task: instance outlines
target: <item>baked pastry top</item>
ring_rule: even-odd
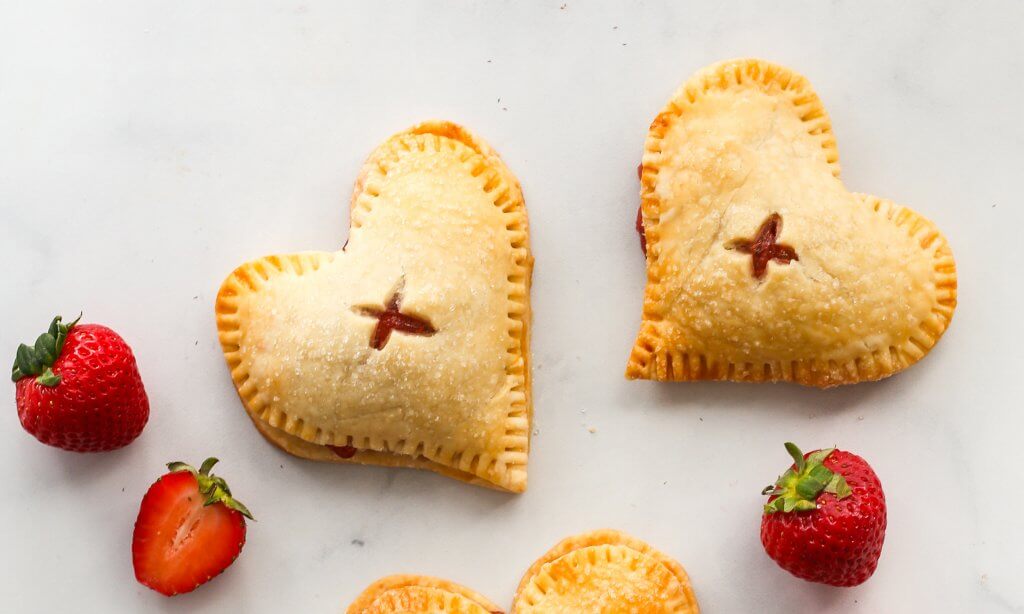
[[[346,610],[347,614],[501,614],[502,610],[484,597],[465,587],[443,579],[425,576],[407,575],[396,575],[383,578],[373,583],[358,596]]]
[[[641,174],[641,207],[648,252],[642,324],[626,368],[627,377],[660,380],[790,381],[821,387],[884,378],[922,359],[946,329],[955,310],[957,280],[954,260],[946,239],[932,223],[911,210],[881,198],[849,192],[839,179],[838,151],[828,115],[807,79],[787,69],[755,58],[712,64],[687,81],[653,122],[646,141]]]
[[[516,492],[525,490],[531,414],[529,348],[531,258],[525,207],[518,182],[490,147],[461,126],[434,120],[392,136],[372,153],[358,177],[351,203],[351,228],[348,243],[338,252],[310,252],[266,257],[242,265],[226,279],[217,297],[216,312],[220,340],[238,392],[250,417],[263,436],[292,454],[317,460],[425,468],[470,482]]]
[[[614,530],[599,530],[563,540],[533,564],[523,577],[517,590],[512,610],[513,614],[611,614],[631,612],[650,614],[699,614],[699,608],[686,572],[679,563],[640,540]]]

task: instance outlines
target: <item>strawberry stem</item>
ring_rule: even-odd
[[[808,511],[817,509],[817,499],[822,492],[827,492],[840,499],[850,496],[852,492],[842,475],[827,468],[823,463],[836,448],[821,449],[805,456],[795,444],[787,441],[785,448],[794,461],[794,465],[778,478],[775,484],[763,490],[761,494],[773,497],[764,507],[764,511],[769,514],[779,512]]]
[[[214,457],[209,457],[201,465],[198,471],[192,466],[180,461],[171,462],[166,465],[171,472],[185,471],[190,473],[196,478],[200,494],[205,495],[204,506],[221,503],[230,509],[237,511],[250,520],[256,521],[245,505],[233,498],[226,481],[221,477],[210,473],[213,467],[219,460]]]

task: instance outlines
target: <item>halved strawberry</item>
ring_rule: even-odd
[[[245,542],[246,528],[245,518],[253,519],[247,508],[231,497],[230,489],[224,479],[209,472],[218,459],[209,457],[198,470],[182,462],[168,463],[170,473],[163,475],[148,490],[142,501],[133,534],[132,551],[135,574],[139,582],[167,596],[191,591],[223,571],[238,557]]]

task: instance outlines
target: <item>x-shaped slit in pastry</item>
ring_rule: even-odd
[[[383,310],[375,307],[358,307],[353,310],[360,315],[377,318],[377,323],[370,340],[370,346],[376,350],[382,350],[390,338],[392,331],[421,336],[430,336],[438,332],[429,321],[401,312],[402,291],[405,283],[400,283],[392,293]]]
[[[727,249],[734,249],[742,253],[751,255],[753,274],[756,279],[762,279],[766,273],[769,262],[773,260],[781,264],[788,264],[792,261],[798,261],[799,257],[795,249],[789,245],[776,243],[778,236],[781,231],[782,219],[778,213],[772,213],[762,224],[758,230],[757,235],[752,239],[737,239],[726,245]]]

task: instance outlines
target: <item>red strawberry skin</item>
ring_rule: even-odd
[[[244,515],[220,502],[204,506],[205,497],[200,493],[197,478],[186,470],[165,474],[154,483],[143,498],[134,530],[132,545],[133,564],[137,581],[167,596],[189,592],[218,575],[234,562],[245,544],[246,526]]]
[[[96,452],[113,450],[127,445],[140,435],[149,418],[149,402],[131,349],[117,333],[101,324],[81,324],[70,329],[62,351],[53,364],[53,372],[62,378],[56,386],[49,387],[38,383],[34,377],[23,377],[16,382],[16,406],[22,426],[43,443],[67,450],[82,452]]]
[[[852,491],[852,495],[840,500],[828,492],[822,492],[817,499],[818,509],[807,511],[765,513],[762,518],[761,541],[767,553],[777,564],[797,577],[814,582],[847,587],[862,584],[875,572],[882,549],[887,521],[887,508],[880,481],[870,465],[858,455],[836,449],[824,461],[825,467],[843,476]]]

